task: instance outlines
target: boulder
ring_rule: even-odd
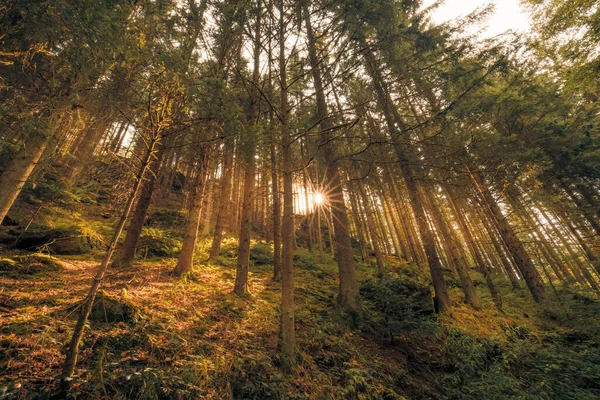
[[[32,275],[45,272],[55,272],[60,271],[64,268],[64,264],[59,260],[53,257],[43,254],[36,253],[36,254],[23,255],[14,257],[12,259],[8,258],[0,258],[0,271],[11,273]]]
[[[124,294],[118,295],[111,295],[101,289],[96,296],[89,319],[100,322],[117,322],[136,323],[141,317],[141,312],[139,308],[129,300],[128,300]]]
[[[19,226],[19,222],[9,216],[5,216],[5,217],[1,224],[0,224],[1,226],[5,226],[12,227]]]
[[[65,229],[52,229],[35,232],[26,232],[15,242],[15,247],[22,250],[35,251],[44,250],[53,254],[64,255],[77,255],[89,253],[97,244],[90,236],[77,227],[73,227]]]

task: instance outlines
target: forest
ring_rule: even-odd
[[[520,0],[531,21],[531,30],[486,37],[476,28],[494,14],[493,4],[440,24],[431,18],[441,1],[397,0],[3,0],[0,9],[0,399],[600,399],[600,6],[593,0]]]

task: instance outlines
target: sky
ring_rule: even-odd
[[[445,0],[445,3],[436,10],[432,16],[433,20],[440,23],[458,17],[463,16],[468,14],[477,8],[493,3],[497,6],[494,15],[484,24],[488,26],[482,33],[483,36],[490,37],[503,33],[510,29],[517,31],[525,31],[529,30],[530,24],[530,20],[524,8],[519,4],[519,0]],[[433,0],[425,0],[423,5],[427,6],[435,2]]]

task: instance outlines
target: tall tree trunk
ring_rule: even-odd
[[[223,169],[221,183],[221,192],[215,227],[209,258],[213,260],[217,258],[219,254],[224,230],[226,229],[229,218],[228,213],[232,213],[232,205],[230,201],[232,188],[233,166],[233,143],[230,139],[226,139],[224,146],[223,165]]]
[[[555,251],[553,246],[549,245],[548,240],[541,231],[539,226],[531,215],[534,213],[531,209],[526,209],[524,204],[520,198],[516,188],[508,188],[508,199],[513,207],[517,212],[524,224],[528,226],[532,234],[537,240],[538,245],[543,255],[547,259],[559,280],[564,280],[566,284],[567,284],[573,281],[573,277],[566,267],[566,263]]]
[[[454,212],[454,215],[471,254],[478,270],[484,275],[485,280],[495,305],[498,310],[502,311],[502,300],[496,289],[485,261],[476,243],[471,229],[465,216],[465,212],[464,207],[460,207],[458,203],[458,197],[452,191],[448,191],[448,200]]]
[[[101,117],[93,120],[92,125],[87,129],[84,137],[73,153],[72,157],[67,167],[67,171],[64,173],[65,177],[71,180],[75,180],[85,167],[90,165],[93,160],[94,153],[104,135],[105,135],[110,124],[108,117]]]
[[[367,246],[368,239],[367,238],[369,233],[367,227],[366,229],[367,223],[364,217],[366,213],[363,210],[362,204],[355,194],[358,190],[356,185],[353,183],[350,184],[350,199],[352,211],[352,216],[355,222],[356,227],[357,231],[357,236],[360,246],[362,262],[369,263],[369,256]]]
[[[481,221],[496,251],[514,289],[520,289],[519,279],[509,259],[505,253],[503,248],[500,242],[497,237],[497,232],[493,230],[490,224],[487,219],[487,215],[481,215]]]
[[[440,231],[442,237],[447,246],[448,251],[457,271],[467,303],[476,309],[481,309],[481,304],[476,293],[475,288],[471,279],[467,262],[464,258],[462,252],[458,247],[458,241],[451,229],[446,222],[439,208],[439,205],[435,203],[436,199],[435,200],[431,194],[431,212],[436,226]]]
[[[25,140],[18,152],[11,158],[6,167],[0,176],[0,223],[3,221],[39,161],[50,141],[52,136],[51,134],[42,132],[32,132]]]
[[[208,236],[210,231],[210,227],[212,222],[213,209],[214,201],[214,197],[213,190],[214,192],[215,183],[214,179],[207,182],[207,190],[205,198],[206,205],[204,219],[202,227],[202,232],[200,233],[204,236]]]
[[[192,268],[195,249],[199,226],[200,222],[208,171],[210,149],[205,145],[198,150],[199,156],[193,195],[190,208],[186,220],[182,248],[175,268],[173,272],[175,276],[181,276],[188,273]]]
[[[590,215],[590,214],[581,200],[575,193],[568,183],[561,181],[561,186],[572,200],[574,204],[578,207],[580,211],[583,216],[593,229],[596,235],[600,235],[600,223],[598,222],[597,215],[595,216]]]
[[[134,259],[136,250],[151,201],[156,184],[165,150],[165,146],[161,144],[155,156],[151,160],[148,169],[148,173],[142,185],[139,198],[130,223],[124,240],[119,249],[117,257],[111,266],[116,267],[129,267]]]
[[[245,294],[248,290],[248,281],[249,263],[251,226],[252,206],[255,172],[254,152],[251,152],[245,160],[246,169],[244,173],[244,187],[242,201],[242,209],[240,219],[240,227],[236,274],[234,288],[234,293],[241,295]]]
[[[244,140],[244,145],[241,151],[244,155],[244,165],[245,167],[241,217],[237,263],[235,282],[233,292],[241,296],[246,293],[248,289],[248,279],[250,244],[251,224],[255,175],[255,168],[256,164],[255,159],[256,145],[254,136],[258,133],[253,131],[248,133]],[[258,128],[260,94],[257,89],[260,76],[261,27],[261,17],[262,11],[261,0],[258,0],[256,8],[256,19],[254,37],[254,67],[252,79],[253,85],[250,91],[251,103],[249,114],[249,122],[252,126],[252,130]]]
[[[106,252],[93,280],[87,296],[83,304],[66,353],[61,380],[61,385],[63,389],[67,389],[68,381],[72,376],[78,359],[80,343],[83,336],[85,326],[90,315],[97,292],[100,287],[119,238],[122,232],[127,218],[130,212],[145,175],[159,139],[158,132],[153,132],[152,138],[149,142],[147,150],[141,164],[133,186],[129,195]]]
[[[397,114],[390,96],[384,89],[381,75],[374,56],[371,52],[366,52],[367,68],[376,91],[379,105],[383,112],[387,126],[394,144],[394,149],[398,162],[409,196],[411,207],[415,216],[422,242],[424,247],[435,292],[436,309],[440,312],[450,311],[451,307],[449,294],[443,277],[442,266],[439,255],[436,249],[434,233],[430,229],[424,207],[425,202],[421,197],[416,174],[413,167],[405,153],[401,141],[405,140],[399,130],[404,124]]]
[[[281,279],[281,209],[279,187],[279,177],[277,171],[277,164],[275,140],[273,139],[271,146],[271,165],[272,187],[272,193],[273,199],[272,203],[273,211],[273,242],[274,246],[273,271],[273,279],[277,281]]]
[[[506,245],[519,268],[528,287],[533,296],[534,300],[547,310],[551,310],[551,305],[542,281],[534,265],[518,237],[502,212],[496,201],[478,173],[473,171],[467,167],[474,185],[493,218],[496,225]]]
[[[280,111],[283,171],[283,211],[281,277],[282,285],[282,304],[280,332],[281,340],[281,350],[286,368],[295,364],[297,356],[295,330],[294,275],[293,261],[295,229],[294,224],[292,158],[292,140],[288,125],[288,116],[289,112],[287,76],[285,54],[285,21],[284,0],[279,1],[279,50],[280,92]]]
[[[363,186],[358,185],[360,194],[362,199],[363,206],[365,207],[365,216],[367,223],[368,228],[371,233],[373,248],[375,255],[378,273],[381,274],[384,272],[385,268],[383,258],[380,247],[379,236],[376,230],[374,221],[373,220],[374,216],[374,212],[371,207],[370,201]]]
[[[362,308],[359,292],[353,253],[348,228],[348,219],[343,192],[342,183],[339,175],[338,164],[333,151],[333,147],[329,141],[329,136],[332,125],[327,108],[324,94],[324,90],[320,68],[321,62],[318,58],[316,50],[316,41],[313,30],[307,1],[303,3],[303,10],[308,40],[308,47],[313,79],[316,95],[317,115],[321,132],[321,141],[324,145],[324,155],[326,167],[325,176],[325,181],[330,204],[332,205],[333,225],[335,235],[336,255],[339,272],[339,291],[338,302],[342,307],[346,307],[356,312],[361,312]]]

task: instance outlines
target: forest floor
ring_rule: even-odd
[[[248,296],[241,298],[232,293],[237,243],[229,238],[223,244],[222,256],[213,264],[205,262],[208,239],[200,244],[193,274],[181,280],[170,275],[176,258],[139,259],[129,270],[110,270],[85,336],[71,392],[79,399],[184,399],[191,398],[214,399],[490,399],[513,398],[542,399],[595,399],[600,397],[600,301],[596,295],[558,287],[553,315],[540,312],[525,289],[513,291],[507,281],[496,279],[504,300],[504,314],[495,310],[481,278],[474,274],[477,290],[485,305],[479,312],[463,304],[459,283],[448,279],[454,304],[453,315],[438,316],[428,312],[421,293],[430,291],[427,274],[410,264],[389,260],[387,275],[377,278],[373,266],[358,263],[365,313],[362,317],[343,312],[336,306],[337,266],[328,254],[322,258],[316,253],[300,248],[295,257],[296,297],[296,326],[300,355],[296,369],[283,374],[277,352],[280,284],[272,280],[269,245],[254,242]],[[86,295],[101,253],[97,250],[90,255],[51,257],[4,250],[0,262],[0,398],[45,399],[53,392],[82,298]]]

